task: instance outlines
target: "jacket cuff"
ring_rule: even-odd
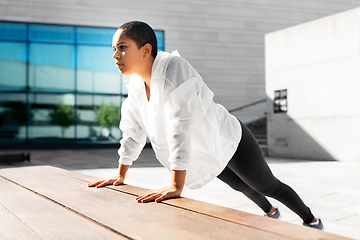
[[[171,163],[170,167],[172,171],[173,170],[187,170],[188,163],[186,162],[177,162],[175,163]]]
[[[131,166],[133,162],[134,161],[129,159],[125,159],[121,157],[120,157],[118,162],[120,163],[118,164],[127,165]]]

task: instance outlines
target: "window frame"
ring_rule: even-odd
[[[283,89],[279,90],[274,90],[273,110],[273,111],[275,114],[282,113],[287,113],[288,111],[288,102],[287,98],[288,94],[288,90],[286,89]]]

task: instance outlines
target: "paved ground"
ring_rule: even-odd
[[[360,240],[360,162],[313,161],[267,158],[270,167],[275,175],[282,181],[293,187],[311,209],[315,215],[321,217],[325,226],[325,231]],[[15,150],[4,151],[0,149],[0,154],[15,152],[31,152],[31,163],[0,164],[0,168],[15,167],[34,165],[50,165],[103,178],[111,177],[115,172],[117,165],[117,149],[85,149],[80,150],[27,150],[23,151]],[[240,193],[234,191],[219,180],[215,179],[203,188],[196,190],[184,189],[183,196],[261,215],[263,215],[262,211],[249,200]],[[126,183],[146,188],[155,188],[163,186],[169,182],[169,172],[158,163],[151,149],[146,148],[128,172]],[[301,219],[276,200],[270,199],[273,204],[279,207],[282,214],[282,220],[296,224],[302,224]]]

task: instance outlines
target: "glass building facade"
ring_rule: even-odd
[[[113,52],[111,45],[112,36],[116,30],[115,28],[107,28],[57,25],[10,22],[0,22],[0,145],[4,146],[8,145],[65,144],[90,144],[117,143],[121,137],[119,126],[121,104],[127,95],[125,84],[127,76],[120,76],[112,58]],[[164,31],[156,31],[159,52],[164,50]]]

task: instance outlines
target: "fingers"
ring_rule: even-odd
[[[147,193],[142,195],[135,199],[139,203],[144,203],[149,202],[155,200],[161,196],[163,194],[159,192],[147,192]]]
[[[163,189],[158,189],[160,190],[152,190],[136,198],[136,201],[139,203],[144,203],[152,201],[159,202],[161,201],[172,197],[172,193],[167,191]]]
[[[124,183],[122,182],[124,182],[122,178],[120,178],[116,180],[113,184],[114,186],[118,186],[119,185]]]
[[[168,198],[166,195],[162,195],[154,200],[156,201],[154,202],[159,202]]]
[[[88,184],[88,187],[92,187],[97,186],[97,185],[102,183],[104,180],[101,180]]]
[[[103,186],[111,185],[113,182],[113,180],[111,179],[104,181],[96,186],[96,188],[105,187]]]
[[[159,202],[166,199],[180,197],[180,196],[182,189],[179,188],[173,185],[171,185],[160,189],[154,190],[150,190],[148,191],[144,194],[139,196],[136,200],[139,203],[143,203],[151,201]]]
[[[155,200],[155,202],[159,202],[163,200],[173,198],[180,197],[180,193],[170,192],[166,191],[168,192],[164,192],[158,196]]]
[[[94,187],[98,188],[113,184],[114,182],[114,180],[113,179],[109,179],[107,180],[103,180],[97,181],[93,183],[88,184],[88,187]]]

